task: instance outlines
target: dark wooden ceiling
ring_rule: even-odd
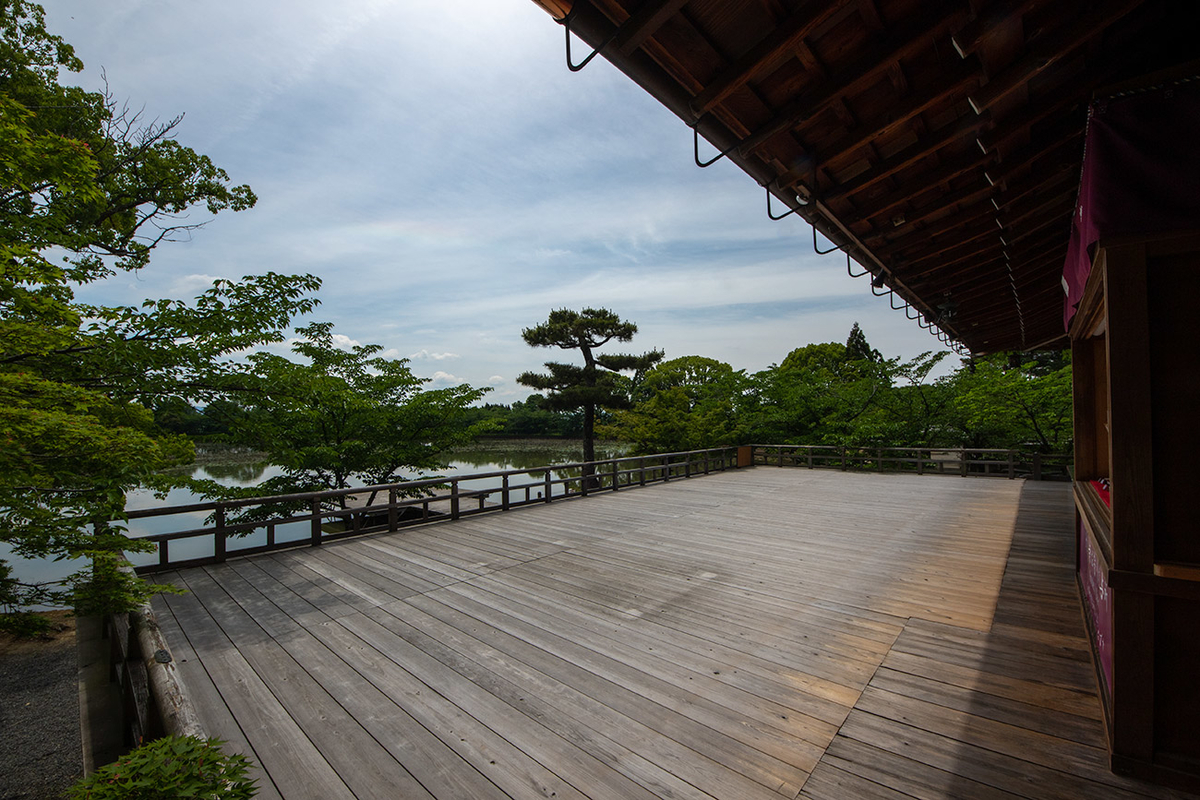
[[[700,133],[702,161],[724,152],[772,195],[777,215],[793,207],[830,241],[867,270],[863,290],[892,293],[892,305],[941,330],[943,338],[976,353],[1056,347],[1064,340],[1061,275],[1079,179],[1088,103],[1101,88],[1200,57],[1195,0],[958,0],[535,0],[589,44]],[[572,50],[577,63],[590,51],[576,40]]]

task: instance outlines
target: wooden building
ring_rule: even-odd
[[[1200,127],[1200,52],[1195,3],[1149,0],[535,0],[565,27],[572,70],[595,49],[695,130],[697,165],[728,157],[764,188],[774,217],[794,211],[847,255],[847,266],[872,291],[961,352],[979,353],[1072,347],[1076,366],[1077,565],[1115,771],[1194,789],[1200,785],[1200,546],[1190,492],[1192,456],[1200,449],[1195,414],[1200,408],[1200,356],[1193,330],[1200,313],[1200,161],[1194,152]]]

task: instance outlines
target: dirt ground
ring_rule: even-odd
[[[64,611],[48,612],[54,623],[51,633],[42,639],[22,640],[0,633],[0,800],[46,800],[63,797],[66,789],[82,775],[82,765],[74,618]]]

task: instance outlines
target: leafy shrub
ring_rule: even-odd
[[[227,755],[221,752],[221,740],[170,736],[147,743],[75,784],[68,794],[72,800],[242,800],[253,797],[256,793],[255,781],[246,777],[250,762],[243,755]]]

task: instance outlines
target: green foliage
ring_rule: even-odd
[[[98,583],[117,574],[108,562],[123,550],[137,548],[111,520],[122,517],[125,492],[169,465],[191,460],[191,444],[185,437],[161,433],[148,409],[161,397],[184,395],[197,400],[212,394],[235,368],[233,357],[244,349],[279,340],[291,316],[312,309],[316,278],[268,274],[237,281],[219,281],[193,301],[153,300],[136,307],[100,307],[76,301],[77,287],[147,264],[154,247],[199,227],[183,217],[197,206],[211,213],[249,208],[256,199],[247,186],[229,186],[228,176],[208,159],[172,139],[178,120],[146,126],[107,96],[59,84],[60,69],[78,71],[82,65],[63,39],[45,31],[42,7],[22,0],[0,0],[0,538],[25,557],[95,558],[99,567],[57,587],[17,585],[18,603],[115,601],[121,609],[147,590],[120,577],[112,588]]]
[[[879,362],[883,360],[882,354],[878,350],[871,348],[858,322],[854,322],[846,343],[846,357],[851,361],[866,361]]]
[[[494,428],[488,435],[519,438],[581,438],[583,414],[578,410],[556,410],[545,407],[546,399],[539,395],[532,395],[522,401],[518,400],[509,405],[497,404],[486,404],[468,409],[467,420],[472,424],[486,422]]]
[[[956,377],[954,409],[958,416],[956,420],[967,440],[987,442],[976,446],[994,446],[990,442],[1003,441],[1044,452],[1068,452],[1073,442],[1072,420],[1071,369],[1068,352],[1055,359],[1040,358],[1016,359],[1018,366],[1012,367],[1008,358],[1003,355],[975,359],[972,366],[960,371]]]
[[[611,310],[586,308],[580,312],[564,309],[553,310],[544,324],[522,330],[523,339],[531,346],[578,350],[585,361],[582,366],[557,362],[545,362],[546,373],[525,372],[517,378],[519,383],[546,392],[545,407],[556,410],[583,409],[584,461],[594,461],[595,425],[597,410],[601,408],[621,409],[630,407],[628,381],[621,372],[635,372],[635,379],[660,360],[664,354],[656,349],[640,355],[624,354],[598,354],[594,351],[611,341],[629,342],[637,331],[637,325],[622,320]]]
[[[754,388],[747,404],[751,417],[749,423],[755,440],[765,442],[821,444],[867,444],[879,434],[871,415],[878,410],[881,396],[891,388],[897,361],[876,360],[877,351],[872,351],[859,330],[859,341],[853,349],[837,343],[810,344],[791,351],[780,364],[754,376]],[[854,357],[865,352],[872,357],[864,359]]]
[[[69,797],[73,800],[242,800],[256,796],[255,781],[247,777],[251,762],[240,754],[227,755],[220,749],[223,744],[220,740],[170,736],[152,741],[137,748],[114,763],[104,766],[71,787]]]
[[[37,614],[20,610],[23,603],[22,584],[12,577],[11,565],[0,561],[0,631],[21,638],[36,638],[48,632],[51,624],[49,619]]]
[[[464,385],[433,390],[421,388],[427,381],[412,374],[405,359],[384,359],[379,345],[354,345],[349,351],[336,348],[329,323],[313,323],[297,331],[302,337],[292,347],[303,363],[263,351],[250,354],[246,373],[230,377],[227,386],[243,395],[244,416],[234,421],[234,439],[268,453],[271,462],[283,468],[284,474],[261,485],[237,492],[205,483],[209,495],[288,493],[402,481],[401,471],[435,471],[446,467],[441,454],[493,428],[489,422],[469,423],[469,406],[490,391]]]
[[[1071,384],[1069,354],[1059,352],[989,356],[967,363],[948,376],[932,377],[949,353],[924,353],[909,361],[889,359],[870,346],[856,322],[845,345],[829,342],[794,348],[779,364],[749,377],[720,362],[693,356],[666,362],[646,372],[634,389],[632,409],[615,412],[613,423],[602,428],[604,433],[633,443],[641,453],[751,442],[871,446],[1019,448],[1068,453],[1071,446]]]
[[[686,356],[657,364],[645,373],[635,392],[635,403],[631,409],[615,412],[612,423],[601,428],[602,434],[634,443],[637,452],[648,453],[687,450],[741,444],[745,429],[740,415],[743,398],[749,383],[743,371],[734,371],[729,364],[698,356]]]

